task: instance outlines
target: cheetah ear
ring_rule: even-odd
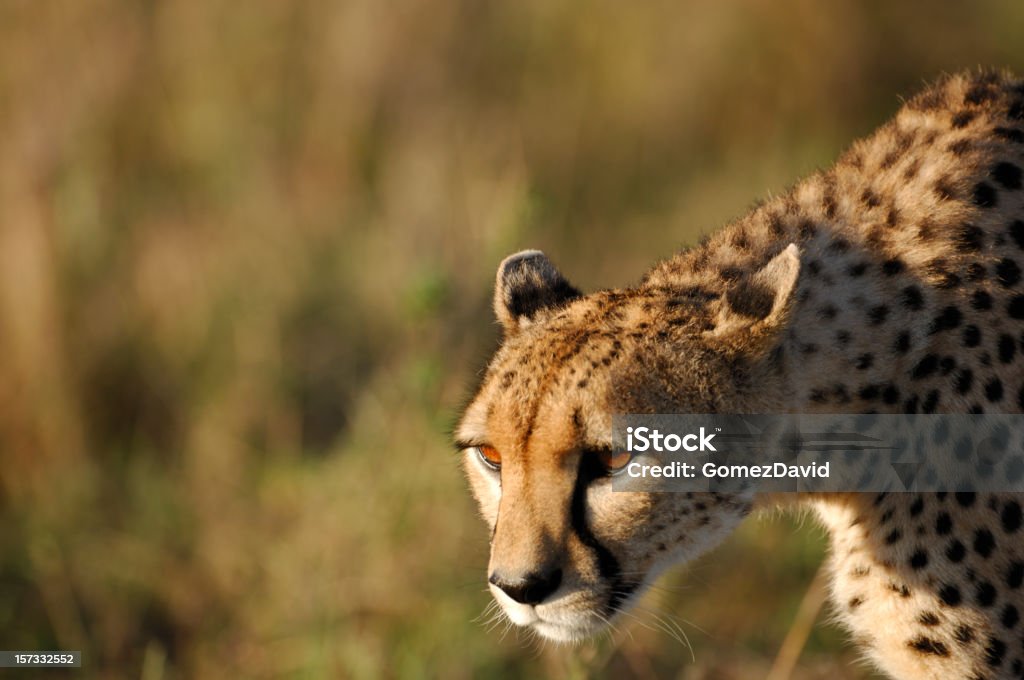
[[[516,253],[504,259],[498,267],[494,299],[495,314],[509,336],[530,323],[544,310],[556,309],[581,296],[580,292],[568,282],[542,252],[533,249]]]
[[[721,306],[715,328],[707,333],[740,349],[752,350],[757,353],[771,349],[776,342],[778,334],[787,324],[792,310],[800,267],[799,250],[795,244],[790,244],[762,268],[727,291]]]

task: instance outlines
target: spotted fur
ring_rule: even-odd
[[[1021,413],[1024,409],[1024,82],[1004,73],[985,72],[948,77],[907,102],[891,122],[851,147],[831,169],[816,174],[696,246],[655,266],[636,287],[582,295],[536,250],[512,256],[499,267],[494,304],[506,334],[457,430],[472,488],[493,534],[489,569],[492,591],[511,620],[560,641],[591,634],[629,605],[662,569],[714,547],[755,507],[780,503],[810,505],[831,533],[832,596],[837,612],[877,665],[895,678],[963,678],[972,680],[1024,677],[1024,500],[1015,496],[966,493],[795,495],[752,498],[717,494],[613,494],[601,462],[610,441],[610,414],[680,412]],[[501,454],[501,470],[490,470],[474,451],[485,444]]]

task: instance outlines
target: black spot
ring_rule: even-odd
[[[974,638],[974,632],[972,628],[966,625],[959,625],[954,634],[957,641],[963,644],[969,644]]]
[[[889,312],[889,308],[885,305],[878,305],[873,307],[869,311],[869,318],[871,325],[879,325],[885,322]]]
[[[898,258],[891,258],[882,263],[882,272],[887,276],[895,276],[904,270],[904,263]]]
[[[974,545],[974,550],[980,555],[985,558],[989,557],[995,547],[995,541],[991,532],[986,529],[981,529],[975,532]]]
[[[880,390],[877,385],[867,385],[858,390],[858,395],[862,400],[869,401],[876,399],[879,396]]]
[[[938,357],[932,353],[922,358],[914,368],[911,373],[911,377],[916,380],[925,378],[934,373],[938,366]]]
[[[868,266],[865,262],[862,262],[851,265],[847,270],[847,273],[852,277],[861,277],[866,271]]]
[[[836,337],[837,342],[841,345],[847,345],[850,341],[852,337],[850,333],[846,330],[837,332]]]
[[[1024,581],[1024,562],[1016,561],[1011,564],[1006,573],[1006,583],[1009,588],[1014,589],[1018,588]]]
[[[899,390],[892,384],[886,386],[882,393],[883,401],[887,404],[896,404],[899,400]]]
[[[938,404],[940,397],[938,390],[932,390],[922,403],[922,412],[927,414],[934,413]]]
[[[983,81],[979,82],[974,82],[964,95],[964,103],[977,105],[992,100],[996,95],[992,86],[988,82]]]
[[[963,331],[963,343],[965,347],[977,347],[981,342],[981,333],[979,328],[974,325],[967,325]]]
[[[974,225],[967,224],[961,227],[955,236],[955,241],[958,249],[969,252],[975,252],[982,248],[984,237],[984,233],[982,229]]]
[[[949,653],[948,649],[944,643],[933,639],[921,636],[914,639],[908,642],[908,646],[920,653],[925,654],[930,654],[942,657],[948,657]]]
[[[1001,519],[1003,530],[1007,533],[1013,533],[1020,529],[1022,522],[1022,510],[1020,504],[1016,501],[1010,500],[1005,503],[1001,515]]]
[[[952,121],[952,127],[959,129],[965,127],[974,119],[976,114],[972,111],[961,111],[953,116]]]
[[[938,535],[947,535],[951,532],[953,524],[950,514],[946,512],[941,512],[936,519],[936,531]]]
[[[894,351],[900,354],[905,354],[911,349],[911,340],[909,332],[904,331],[898,334],[893,347]]]
[[[923,497],[919,495],[910,506],[909,511],[911,517],[916,517],[923,511],[924,507],[924,501]]]
[[[940,621],[939,617],[933,612],[926,612],[928,611],[919,613],[917,620],[922,625],[931,627],[934,626],[939,625]]]
[[[1024,131],[1014,128],[1000,127],[996,127],[993,132],[998,136],[1013,142],[1024,144]]]
[[[855,609],[860,606],[864,602],[863,598],[859,597],[852,597],[848,602],[848,606],[851,611]]]
[[[975,204],[980,207],[987,208],[995,207],[997,204],[997,194],[995,189],[989,184],[985,182],[980,182],[974,188],[972,198]]]
[[[985,386],[985,393],[988,400],[993,403],[1001,401],[1003,397],[1003,386],[1001,381],[997,378],[992,378]]]
[[[872,366],[873,362],[873,354],[867,353],[857,357],[855,364],[856,368],[860,370],[864,370],[868,369]]]
[[[928,562],[928,555],[926,551],[918,549],[911,557],[909,563],[912,568],[916,570],[920,570],[927,566]]]
[[[997,595],[996,590],[992,584],[988,582],[982,582],[977,587],[975,595],[976,600],[979,605],[984,607],[988,607],[995,603]]]
[[[1010,316],[1015,319],[1024,319],[1024,295],[1016,295],[1010,302],[1007,307],[1007,311]]]
[[[902,294],[902,304],[909,309],[914,310],[921,310],[924,306],[924,301],[923,296],[919,288],[916,286],[911,285],[903,289]]]
[[[1019,248],[1024,249],[1024,221],[1020,220],[1016,220],[1010,224],[1009,229],[1011,236],[1014,241]]]
[[[913,395],[905,401],[904,406],[904,413],[909,414],[913,414],[917,413],[919,407],[918,403],[919,399],[917,395]]]
[[[1022,184],[1021,179],[1022,174],[1020,168],[1012,163],[1006,162],[1001,162],[994,166],[991,172],[992,178],[999,184],[1006,189],[1014,190],[1021,188]]]
[[[837,310],[834,306],[830,305],[826,305],[819,310],[818,313],[823,319],[830,320],[835,318],[837,314]]]
[[[989,643],[985,650],[986,654],[986,662],[993,667],[997,667],[1001,665],[1006,649],[1006,645],[1002,640],[994,638],[990,638]]]
[[[941,359],[940,364],[941,375],[949,375],[956,367],[956,360],[951,356],[946,356]]]
[[[1016,352],[1016,342],[1014,338],[1007,334],[1002,334],[999,339],[998,348],[999,358],[1002,363],[1010,363],[1012,362]]]
[[[1023,385],[1018,395],[1018,404],[1023,410],[1024,408],[1024,387]]]
[[[1004,258],[997,264],[996,269],[997,279],[1002,286],[1011,287],[1017,284],[1021,278],[1021,270],[1018,264],[1013,260],[1008,258]]]
[[[962,599],[961,593],[957,587],[950,584],[946,584],[939,590],[939,596],[943,603],[949,606],[955,606],[959,605]]]
[[[891,227],[894,227],[898,225],[900,220],[900,212],[898,208],[894,205],[890,205],[887,213],[886,220],[886,224]]]
[[[934,319],[929,333],[935,333],[956,328],[961,322],[962,318],[962,314],[958,308],[954,306],[947,306],[938,317]]]
[[[971,147],[971,142],[967,139],[960,139],[948,144],[947,150],[955,155],[964,155]]]
[[[885,538],[885,544],[890,545],[897,543],[902,537],[902,532],[898,529],[893,529]]]
[[[961,541],[954,539],[947,548],[946,556],[951,562],[958,563],[966,556],[966,548]]]
[[[1001,620],[1002,624],[1007,628],[1010,629],[1014,628],[1019,621],[1019,613],[1015,606],[1011,605],[1006,605],[1002,611]]]
[[[992,297],[987,291],[979,290],[972,295],[971,304],[972,308],[979,311],[983,311],[991,309],[992,305]]]
[[[962,369],[956,377],[954,385],[958,393],[965,394],[970,391],[973,381],[973,372],[969,369]]]
[[[904,598],[910,597],[911,593],[908,587],[902,584],[898,584],[894,582],[890,582],[889,589]]]
[[[970,507],[976,502],[976,494],[973,492],[957,492],[953,495],[960,506],[965,507]]]

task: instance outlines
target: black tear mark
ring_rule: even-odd
[[[605,474],[596,456],[583,454],[580,458],[580,462],[575,485],[570,503],[570,520],[572,529],[582,544],[594,552],[597,562],[600,576],[612,584],[607,607],[607,614],[614,614],[620,606],[638,586],[638,581],[627,581],[623,579],[619,562],[612,552],[598,540],[589,527],[586,516],[586,503],[587,491],[591,483]]]

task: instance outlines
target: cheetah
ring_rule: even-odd
[[[609,479],[629,458],[611,447],[611,413],[1021,413],[1024,409],[1024,197],[1024,81],[1004,72],[984,71],[947,76],[906,102],[892,120],[842,154],[836,164],[768,200],[703,242],[656,265],[634,287],[583,294],[538,250],[508,256],[498,267],[493,305],[504,336],[455,432],[468,480],[491,534],[487,582],[508,619],[550,640],[575,641],[594,634],[630,607],[660,572],[714,548],[749,514],[766,507],[809,507],[829,532],[830,596],[838,616],[875,665],[894,678],[986,679],[1024,677],[1024,496],[976,492],[783,494],[671,493],[614,493]]]

